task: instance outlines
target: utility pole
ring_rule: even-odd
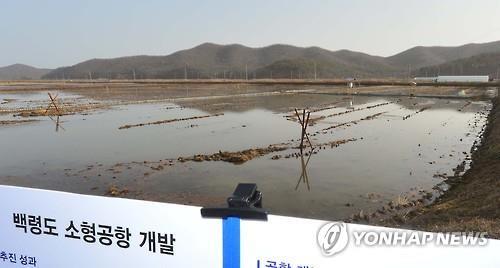
[[[187,64],[185,64],[184,73],[184,80],[187,80]]]
[[[245,79],[248,80],[248,67],[249,66],[245,65]]]

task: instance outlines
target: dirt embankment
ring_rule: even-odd
[[[409,228],[443,232],[449,231],[480,232],[487,232],[489,237],[500,239],[500,99],[496,98],[493,102],[493,107],[490,113],[486,130],[484,134],[482,144],[472,156],[473,161],[472,166],[462,177],[450,179],[446,182],[452,187],[434,203],[428,206],[414,211],[408,215],[408,219],[403,222],[392,219],[384,224],[391,226],[401,226]]]
[[[28,123],[35,122],[38,120],[0,120],[0,126],[11,125],[23,124]]]
[[[127,129],[135,127],[139,127],[153,125],[166,124],[175,122],[191,120],[207,118],[212,117],[216,117],[224,115],[223,113],[218,113],[216,114],[190,117],[186,118],[181,118],[164,120],[151,122],[135,124],[131,125],[126,125],[119,127],[120,131],[122,129]]]
[[[270,145],[264,148],[254,148],[236,152],[219,151],[219,152],[214,154],[208,155],[203,155],[199,154],[192,157],[179,157],[178,161],[182,162],[191,161],[197,162],[210,161],[221,161],[228,162],[236,164],[242,164],[254,158],[258,157],[275,152],[284,151],[290,147],[283,145]]]

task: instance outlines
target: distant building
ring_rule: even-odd
[[[347,78],[346,79],[347,83],[348,81],[347,86],[350,88],[354,88],[356,84],[355,84],[357,80],[356,78],[349,77]]]
[[[436,82],[482,82],[489,82],[489,76],[438,76]]]
[[[489,82],[490,80],[489,76],[439,76],[435,77],[415,77],[414,80],[418,82],[418,81],[423,82],[435,82],[439,83],[448,82]]]

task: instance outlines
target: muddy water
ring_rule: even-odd
[[[59,127],[50,118],[36,117],[41,121],[13,126],[0,126],[0,183],[101,195],[106,194],[111,185],[127,190],[124,197],[202,205],[220,205],[238,182],[256,182],[264,194],[264,206],[275,214],[330,219],[342,219],[360,210],[371,211],[401,195],[417,199],[423,190],[430,191],[442,183],[445,176],[453,176],[455,168],[469,157],[471,149],[486,121],[486,112],[491,107],[488,102],[453,99],[336,96],[324,94],[278,94],[280,95],[182,99],[176,101],[115,106],[108,110],[101,110],[61,117]],[[239,165],[225,162],[178,162],[177,158],[223,151],[236,151],[267,146],[273,144],[284,144],[290,149],[262,156]],[[294,107],[319,109],[310,116],[317,121],[307,129],[317,150],[303,158],[296,156],[300,129],[297,121],[287,119]],[[209,115],[217,113],[225,115],[126,129],[118,129],[124,125]],[[347,139],[356,139],[336,147],[317,145]],[[27,95],[11,94],[1,98],[21,100]],[[0,120],[12,120],[12,115],[1,115]],[[79,98],[69,93],[69,98]]]

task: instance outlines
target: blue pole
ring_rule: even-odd
[[[240,268],[240,219],[236,217],[228,217],[223,219],[223,268]]]

